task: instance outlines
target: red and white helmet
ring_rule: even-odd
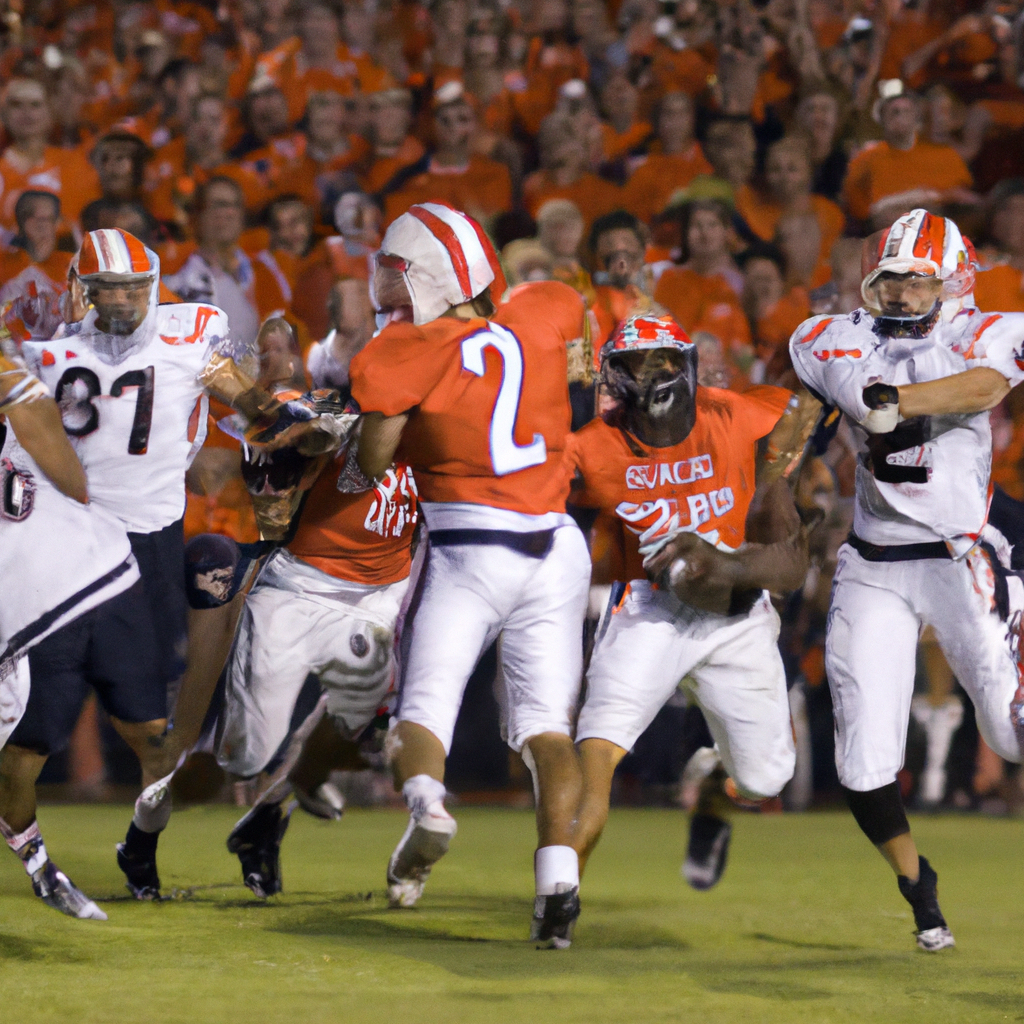
[[[915,209],[894,222],[882,237],[879,246],[879,262],[863,280],[861,291],[868,308],[879,309],[875,285],[882,273],[909,274],[937,278],[943,282],[942,295],[943,302],[951,301],[959,308],[964,304],[960,301],[973,291],[977,261],[973,245],[961,232],[953,220],[934,215],[923,209]]]
[[[378,266],[400,270],[404,275],[413,304],[414,323],[419,326],[433,321],[452,307],[470,301],[489,289],[496,305],[505,288],[505,280],[494,247],[480,225],[464,213],[439,201],[413,205],[390,225],[386,232],[377,258]]]
[[[155,254],[136,237],[121,229],[102,229],[88,232],[76,257],[78,278],[86,283],[93,281],[118,281],[131,282],[155,279],[159,271],[159,263]]]
[[[601,359],[602,363],[610,356],[623,352],[652,349],[671,348],[684,352],[696,351],[696,347],[686,332],[670,314],[641,313],[628,317],[620,325],[601,349]]]

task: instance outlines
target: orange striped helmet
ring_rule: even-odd
[[[154,254],[136,237],[121,229],[100,229],[87,233],[77,257],[77,275],[84,283],[108,281],[112,283],[151,280],[157,275],[157,265]]]

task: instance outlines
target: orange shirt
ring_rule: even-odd
[[[667,308],[684,329],[691,333],[704,329],[717,334],[724,344],[728,345],[728,339],[712,328],[703,325],[711,323],[732,324],[735,313],[745,322],[738,295],[723,276],[717,274],[706,277],[687,267],[669,267],[661,276],[655,289],[654,300]],[[738,331],[744,343],[749,343],[749,327]],[[737,332],[735,326],[731,332],[734,336]]]
[[[785,212],[780,205],[760,197],[746,186],[736,194],[736,208],[753,232],[765,241],[772,241],[779,221]],[[821,253],[827,257],[837,239],[841,236],[845,226],[845,216],[839,205],[822,196],[813,193],[810,197],[811,208],[819,224],[821,232]]]
[[[394,155],[374,159],[362,179],[362,189],[369,194],[377,193],[403,168],[414,164],[424,156],[426,151],[422,143],[410,134],[402,143]]]
[[[955,188],[970,188],[973,182],[971,174],[963,160],[953,148],[919,140],[909,151],[894,150],[884,141],[870,143],[851,159],[843,189],[843,193],[849,213],[858,220],[867,220],[875,203],[886,197],[918,189],[934,190],[940,192]]]
[[[328,200],[338,194],[343,183],[342,172],[349,170],[355,171],[366,163],[371,150],[370,144],[360,136],[350,135],[346,151],[322,161],[311,155],[308,145],[304,145],[301,156],[281,168],[275,190],[279,193],[297,193],[315,212],[318,220]]]
[[[541,207],[548,201],[554,199],[568,199],[578,207],[585,220],[585,231],[589,231],[591,223],[597,218],[621,207],[623,200],[622,190],[615,185],[587,171],[573,185],[557,186],[550,178],[546,171],[539,170],[532,173],[525,179],[523,193],[524,204],[531,216],[536,217]]]
[[[72,254],[55,249],[47,259],[37,263],[30,256],[26,250],[19,248],[12,248],[0,252],[0,287],[9,284],[30,267],[42,273],[52,284],[52,290],[59,294],[65,292],[67,285],[67,276]]]
[[[15,231],[14,207],[22,192],[28,190],[39,190],[53,193],[60,198],[62,220],[69,225],[77,225],[82,208],[100,195],[99,181],[95,171],[82,150],[68,150],[47,145],[41,159],[30,168],[23,168],[20,157],[9,147],[0,158],[0,227]]]
[[[407,323],[390,324],[353,358],[350,369],[352,395],[364,412],[376,411],[388,416],[411,412],[399,449],[401,458],[412,466],[422,498],[432,502],[467,502],[534,515],[564,511],[570,474],[562,456],[572,421],[567,382],[567,344],[582,336],[585,307],[578,293],[557,282],[539,282],[524,286],[499,308],[491,321],[477,318],[465,322],[443,316],[419,328]]]
[[[630,177],[623,190],[622,201],[625,208],[647,224],[664,210],[673,194],[680,189],[685,188],[696,176],[713,173],[713,169],[704,156],[699,143],[695,143],[683,154],[652,154]]]
[[[455,169],[443,168],[431,162],[427,171],[409,179],[400,190],[386,196],[384,226],[388,225],[413,204],[432,201],[446,202],[464,211],[476,219],[482,221],[509,210],[512,204],[511,181],[507,167],[502,163],[484,157],[472,156],[464,167]]]
[[[975,301],[979,309],[985,312],[1024,312],[1024,275],[1018,270],[1008,265],[1000,265],[978,273],[974,291]]]
[[[327,302],[330,290],[336,281],[351,278],[369,282],[372,272],[374,252],[360,247],[357,252],[351,253],[342,236],[332,236],[319,243],[301,264],[293,293],[292,310],[296,317],[304,322],[311,336],[322,339],[330,328]]]
[[[755,344],[758,357],[768,362],[777,350],[788,345],[789,337],[803,321],[811,316],[809,297],[805,289],[798,287],[792,289],[757,319]]]
[[[624,133],[619,133],[609,124],[605,123],[601,125],[602,146],[602,155],[605,161],[613,161],[628,154],[644,144],[652,134],[652,126],[645,122],[632,124]]]
[[[296,534],[287,547],[293,554],[331,576],[369,585],[383,585],[399,581],[409,575],[411,542],[418,516],[418,495],[412,473],[403,465],[394,466],[373,490],[359,494],[340,493],[336,483],[344,463],[343,454],[324,470],[311,489],[301,511]]]
[[[650,307],[650,301],[635,284],[622,289],[606,285],[598,285],[594,290],[594,299],[591,307],[598,326],[598,331],[592,339],[594,354],[597,360],[601,347],[621,323],[642,303],[646,309]]]
[[[708,81],[715,73],[715,63],[698,50],[687,47],[679,52],[659,41],[655,46],[652,70],[660,94],[670,91],[680,91],[695,97],[707,87]]]
[[[313,92],[326,91],[348,95],[359,89],[364,92],[373,92],[380,88],[385,73],[367,54],[353,52],[343,43],[338,44],[334,62],[328,67],[313,67],[306,62],[301,51],[301,42],[296,36],[259,57],[255,74],[268,76],[288,98],[289,116],[292,123],[297,123],[304,114],[309,97]]]
[[[756,441],[770,433],[791,399],[790,391],[761,385],[742,393],[698,386],[695,426],[680,444],[664,448],[648,447],[602,419],[595,419],[570,437],[566,452],[571,468],[582,476],[582,487],[573,491],[571,503],[615,514],[625,527],[625,581],[645,578],[637,537],[647,529],[678,514],[679,525],[693,529],[711,543],[735,550],[744,542],[747,513],[755,491]]]

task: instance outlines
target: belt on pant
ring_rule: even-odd
[[[527,532],[499,530],[463,528],[429,531],[429,541],[432,546],[459,545],[497,545],[506,547],[531,557],[541,558],[547,555],[552,546],[555,529]]]
[[[902,545],[878,545],[867,542],[851,532],[846,542],[857,551],[865,560],[873,562],[898,562],[925,559],[941,559],[950,560],[952,557],[945,542],[926,542]]]

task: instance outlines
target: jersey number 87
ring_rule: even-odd
[[[98,429],[100,420],[99,411],[93,400],[102,395],[102,388],[97,373],[86,367],[74,367],[65,371],[57,383],[55,397],[61,409],[65,432],[74,437],[85,437]],[[111,384],[110,397],[120,397],[127,388],[137,388],[135,413],[128,443],[128,453],[134,455],[146,455],[151,427],[155,384],[155,371],[153,365],[141,370],[130,370],[121,375]]]

